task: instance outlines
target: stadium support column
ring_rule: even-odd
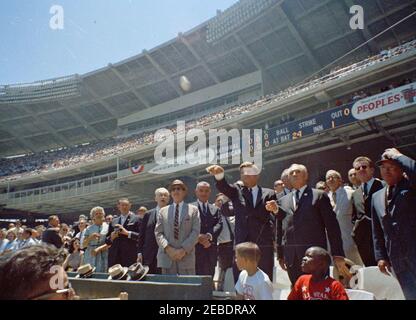
[[[264,69],[262,69],[261,72],[262,81],[261,85],[262,93],[263,96],[269,94],[277,92],[280,88],[281,89],[278,85],[272,78],[268,72]]]
[[[119,178],[119,172],[120,162],[120,158],[121,157],[117,156],[117,178]]]
[[[302,49],[304,53],[308,58],[314,69],[318,70],[322,67],[317,58],[309,46],[306,42],[297,28],[294,21],[293,17],[290,16],[284,9],[285,2],[281,2],[283,3],[278,7],[278,11],[282,17],[284,17],[286,20],[287,25],[292,35],[295,39],[296,41]]]

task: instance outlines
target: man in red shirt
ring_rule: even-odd
[[[299,277],[292,289],[292,290],[288,297],[288,300],[348,300],[347,294],[342,284],[334,279],[328,276],[328,269],[331,262],[331,258],[328,252],[322,248],[318,247],[311,247],[306,252],[304,257],[303,257],[301,266],[303,272],[308,274]]]

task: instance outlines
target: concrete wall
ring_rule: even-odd
[[[262,76],[260,71],[256,71],[256,72],[211,86],[207,88],[190,93],[178,98],[150,108],[135,113],[123,118],[119,119],[118,123],[118,127],[127,125],[139,121],[166,114],[166,111],[173,112],[218,98],[258,85],[262,83]]]

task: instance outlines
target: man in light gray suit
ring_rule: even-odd
[[[347,187],[343,185],[343,181],[340,173],[334,170],[329,170],[326,174],[326,183],[330,190],[328,194],[332,206],[340,226],[344,252],[345,252],[345,257],[358,265],[364,265],[357,247],[352,237],[353,223],[352,225],[353,202],[352,198],[354,191],[351,187]]]
[[[173,202],[171,205],[161,208],[158,215],[155,230],[155,235],[159,248],[157,256],[157,266],[162,269],[162,274],[195,275],[195,246],[198,241],[198,237],[200,233],[200,227],[201,223],[198,209],[195,205],[188,204],[183,201],[187,193],[187,186],[180,180],[176,180],[171,183],[169,189]]]

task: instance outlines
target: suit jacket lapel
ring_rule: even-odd
[[[296,210],[297,212],[306,200],[306,198],[310,196],[311,192],[310,188],[307,186],[304,190],[299,200],[299,203],[297,208]]]
[[[204,209],[203,205],[202,207],[201,204],[198,202],[197,201],[199,211],[201,216],[205,216]],[[209,204],[207,204],[207,214],[209,209]]]
[[[403,186],[406,182],[405,178],[404,180],[403,178],[397,185],[395,189],[391,200],[389,206],[388,210],[391,215],[393,216],[395,211],[395,198],[401,193]],[[386,191],[388,187],[389,186],[386,186]]]
[[[181,213],[180,214],[180,226],[182,222],[184,220],[187,215],[188,217],[189,205],[186,203],[184,203],[182,209]]]
[[[123,225],[124,229],[128,224],[129,223],[131,214],[129,212],[128,214]]]
[[[172,233],[173,235],[174,221],[174,209],[176,204],[172,203],[174,204],[169,205],[168,210],[168,218],[167,216],[168,222],[168,226],[172,229]]]
[[[215,212],[215,208],[213,204],[212,206],[212,204],[208,203],[207,208],[207,215],[212,217]]]
[[[377,190],[379,181],[376,179],[375,179],[369,191],[368,192],[368,197],[372,196],[372,194],[374,194]]]

